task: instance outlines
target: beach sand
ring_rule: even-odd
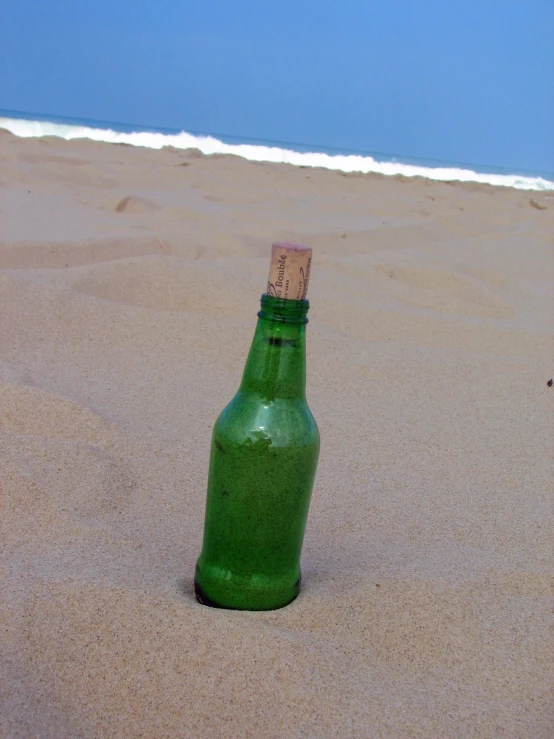
[[[552,737],[552,642],[549,637],[552,459],[552,298],[554,194],[254,163],[232,157],[48,138],[24,140],[0,131],[0,503],[1,589],[0,736],[5,737],[328,737],[533,738]],[[194,600],[192,578],[202,536],[210,436],[214,420],[238,386],[266,282],[271,242],[284,239],[314,247],[308,333],[308,399],[321,430],[322,448],[303,551],[303,590],[293,605],[275,612],[249,613],[203,608]]]

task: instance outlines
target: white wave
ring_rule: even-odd
[[[345,172],[374,173],[412,177],[418,176],[441,181],[475,182],[527,190],[554,190],[554,182],[543,178],[511,174],[479,173],[471,170],[451,167],[428,167],[396,162],[382,162],[365,155],[333,155],[317,152],[301,152],[270,146],[243,144],[227,144],[211,136],[194,135],[184,132],[173,134],[150,132],[119,132],[109,129],[93,128],[85,126],[0,117],[0,127],[20,137],[33,137],[56,136],[67,140],[84,138],[107,143],[120,143],[157,149],[169,146],[181,149],[195,148],[206,154],[229,154],[239,156],[252,161],[282,163],[307,167],[318,167]]]

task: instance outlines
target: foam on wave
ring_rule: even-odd
[[[252,161],[282,163],[307,167],[320,167],[344,172],[377,173],[388,175],[418,176],[441,181],[474,182],[530,190],[554,190],[554,183],[542,177],[513,174],[480,173],[473,170],[453,167],[429,167],[399,162],[376,161],[372,156],[351,154],[346,155],[317,152],[301,152],[274,146],[247,144],[228,144],[212,136],[194,135],[183,131],[177,134],[144,131],[132,132],[120,132],[116,130],[36,120],[30,120],[0,117],[0,127],[20,137],[33,137],[56,136],[67,140],[84,138],[107,143],[120,143],[157,149],[169,146],[181,149],[196,148],[206,155],[217,154],[229,154],[239,156]]]

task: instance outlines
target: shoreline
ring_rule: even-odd
[[[103,127],[110,126],[109,122],[97,122],[100,128],[89,125],[92,121],[59,122],[18,118],[8,118],[0,116],[0,129],[22,137],[42,137],[57,136],[65,140],[76,140],[85,139],[105,143],[117,143],[149,148],[157,150],[169,147],[182,151],[197,149],[207,156],[228,155],[237,156],[253,162],[283,164],[355,174],[377,174],[410,178],[421,177],[435,181],[479,183],[524,190],[554,191],[554,175],[548,181],[546,173],[509,173],[497,167],[485,166],[490,171],[480,172],[472,169],[473,165],[442,164],[436,160],[398,161],[397,157],[366,153],[327,151],[317,149],[304,151],[282,147],[287,143],[257,140],[229,143],[219,139],[217,135],[160,130],[124,130],[124,124],[113,124],[117,129]],[[297,144],[303,148],[309,146]]]

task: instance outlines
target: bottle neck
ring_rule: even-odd
[[[242,392],[254,394],[267,401],[278,399],[305,400],[306,367],[305,356],[305,330],[309,305],[307,300],[298,301],[284,300],[264,294],[261,299],[261,309],[258,314],[258,321],[243,375],[240,388]]]

